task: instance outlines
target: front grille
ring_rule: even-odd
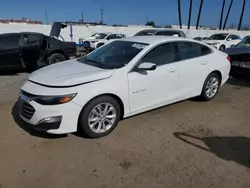
[[[35,112],[35,109],[27,102],[22,99],[21,98],[20,96],[19,101],[19,111],[20,115],[21,115],[27,119],[31,119]]]

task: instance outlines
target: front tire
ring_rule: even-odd
[[[121,110],[119,104],[113,97],[107,96],[101,96],[89,102],[83,110],[80,116],[79,121],[79,127],[85,136],[92,138],[97,138],[102,137],[107,135],[113,131],[117,125],[120,119],[120,114]]]
[[[209,101],[213,99],[217,94],[219,90],[221,82],[221,80],[220,76],[216,73],[211,73],[206,79],[203,86],[201,95],[199,96],[205,101]]]
[[[222,44],[219,48],[220,52],[221,51],[225,50],[226,47],[223,45]]]

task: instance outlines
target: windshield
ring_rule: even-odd
[[[96,39],[104,39],[107,35],[108,34],[102,33],[97,33],[93,35]]]
[[[90,36],[92,37],[98,34],[99,33],[95,33]]]
[[[208,40],[225,40],[228,35],[229,34],[224,33],[226,34],[215,34],[209,37]]]
[[[78,61],[83,63],[102,68],[107,69],[121,68],[122,67],[129,63],[139,52],[145,48],[148,44],[135,42],[127,41],[114,41],[102,47],[97,49],[88,55],[82,58],[78,59]]]
[[[156,31],[154,30],[145,30],[141,31],[135,34],[134,36],[143,36],[154,35]]]
[[[248,37],[244,37],[241,42],[240,42],[235,46],[240,47],[249,47],[250,45],[250,36],[246,36]]]

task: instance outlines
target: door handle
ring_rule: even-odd
[[[201,65],[206,65],[208,63],[206,62],[202,62]]]
[[[176,69],[170,69],[169,72],[172,73],[176,72],[178,70]]]

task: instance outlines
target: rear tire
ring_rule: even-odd
[[[48,65],[50,65],[61,62],[66,60],[66,57],[62,54],[58,53],[55,53],[51,54],[48,58]]]
[[[225,50],[225,46],[223,45],[222,44],[219,48],[220,52],[221,51]]]
[[[98,45],[97,43],[96,49],[99,48],[105,44],[103,43],[99,43]]]
[[[205,81],[203,86],[201,96],[200,94],[201,99],[205,101],[209,101],[213,99],[217,94],[219,90],[221,82],[221,80],[220,76],[216,73],[212,72],[214,73],[209,74]]]
[[[113,131],[117,125],[120,119],[121,110],[118,102],[113,98],[109,96],[102,96],[97,98],[96,98],[89,102],[83,110],[80,115],[79,120],[79,130],[86,136],[92,138],[97,138],[102,137],[107,135]]]

